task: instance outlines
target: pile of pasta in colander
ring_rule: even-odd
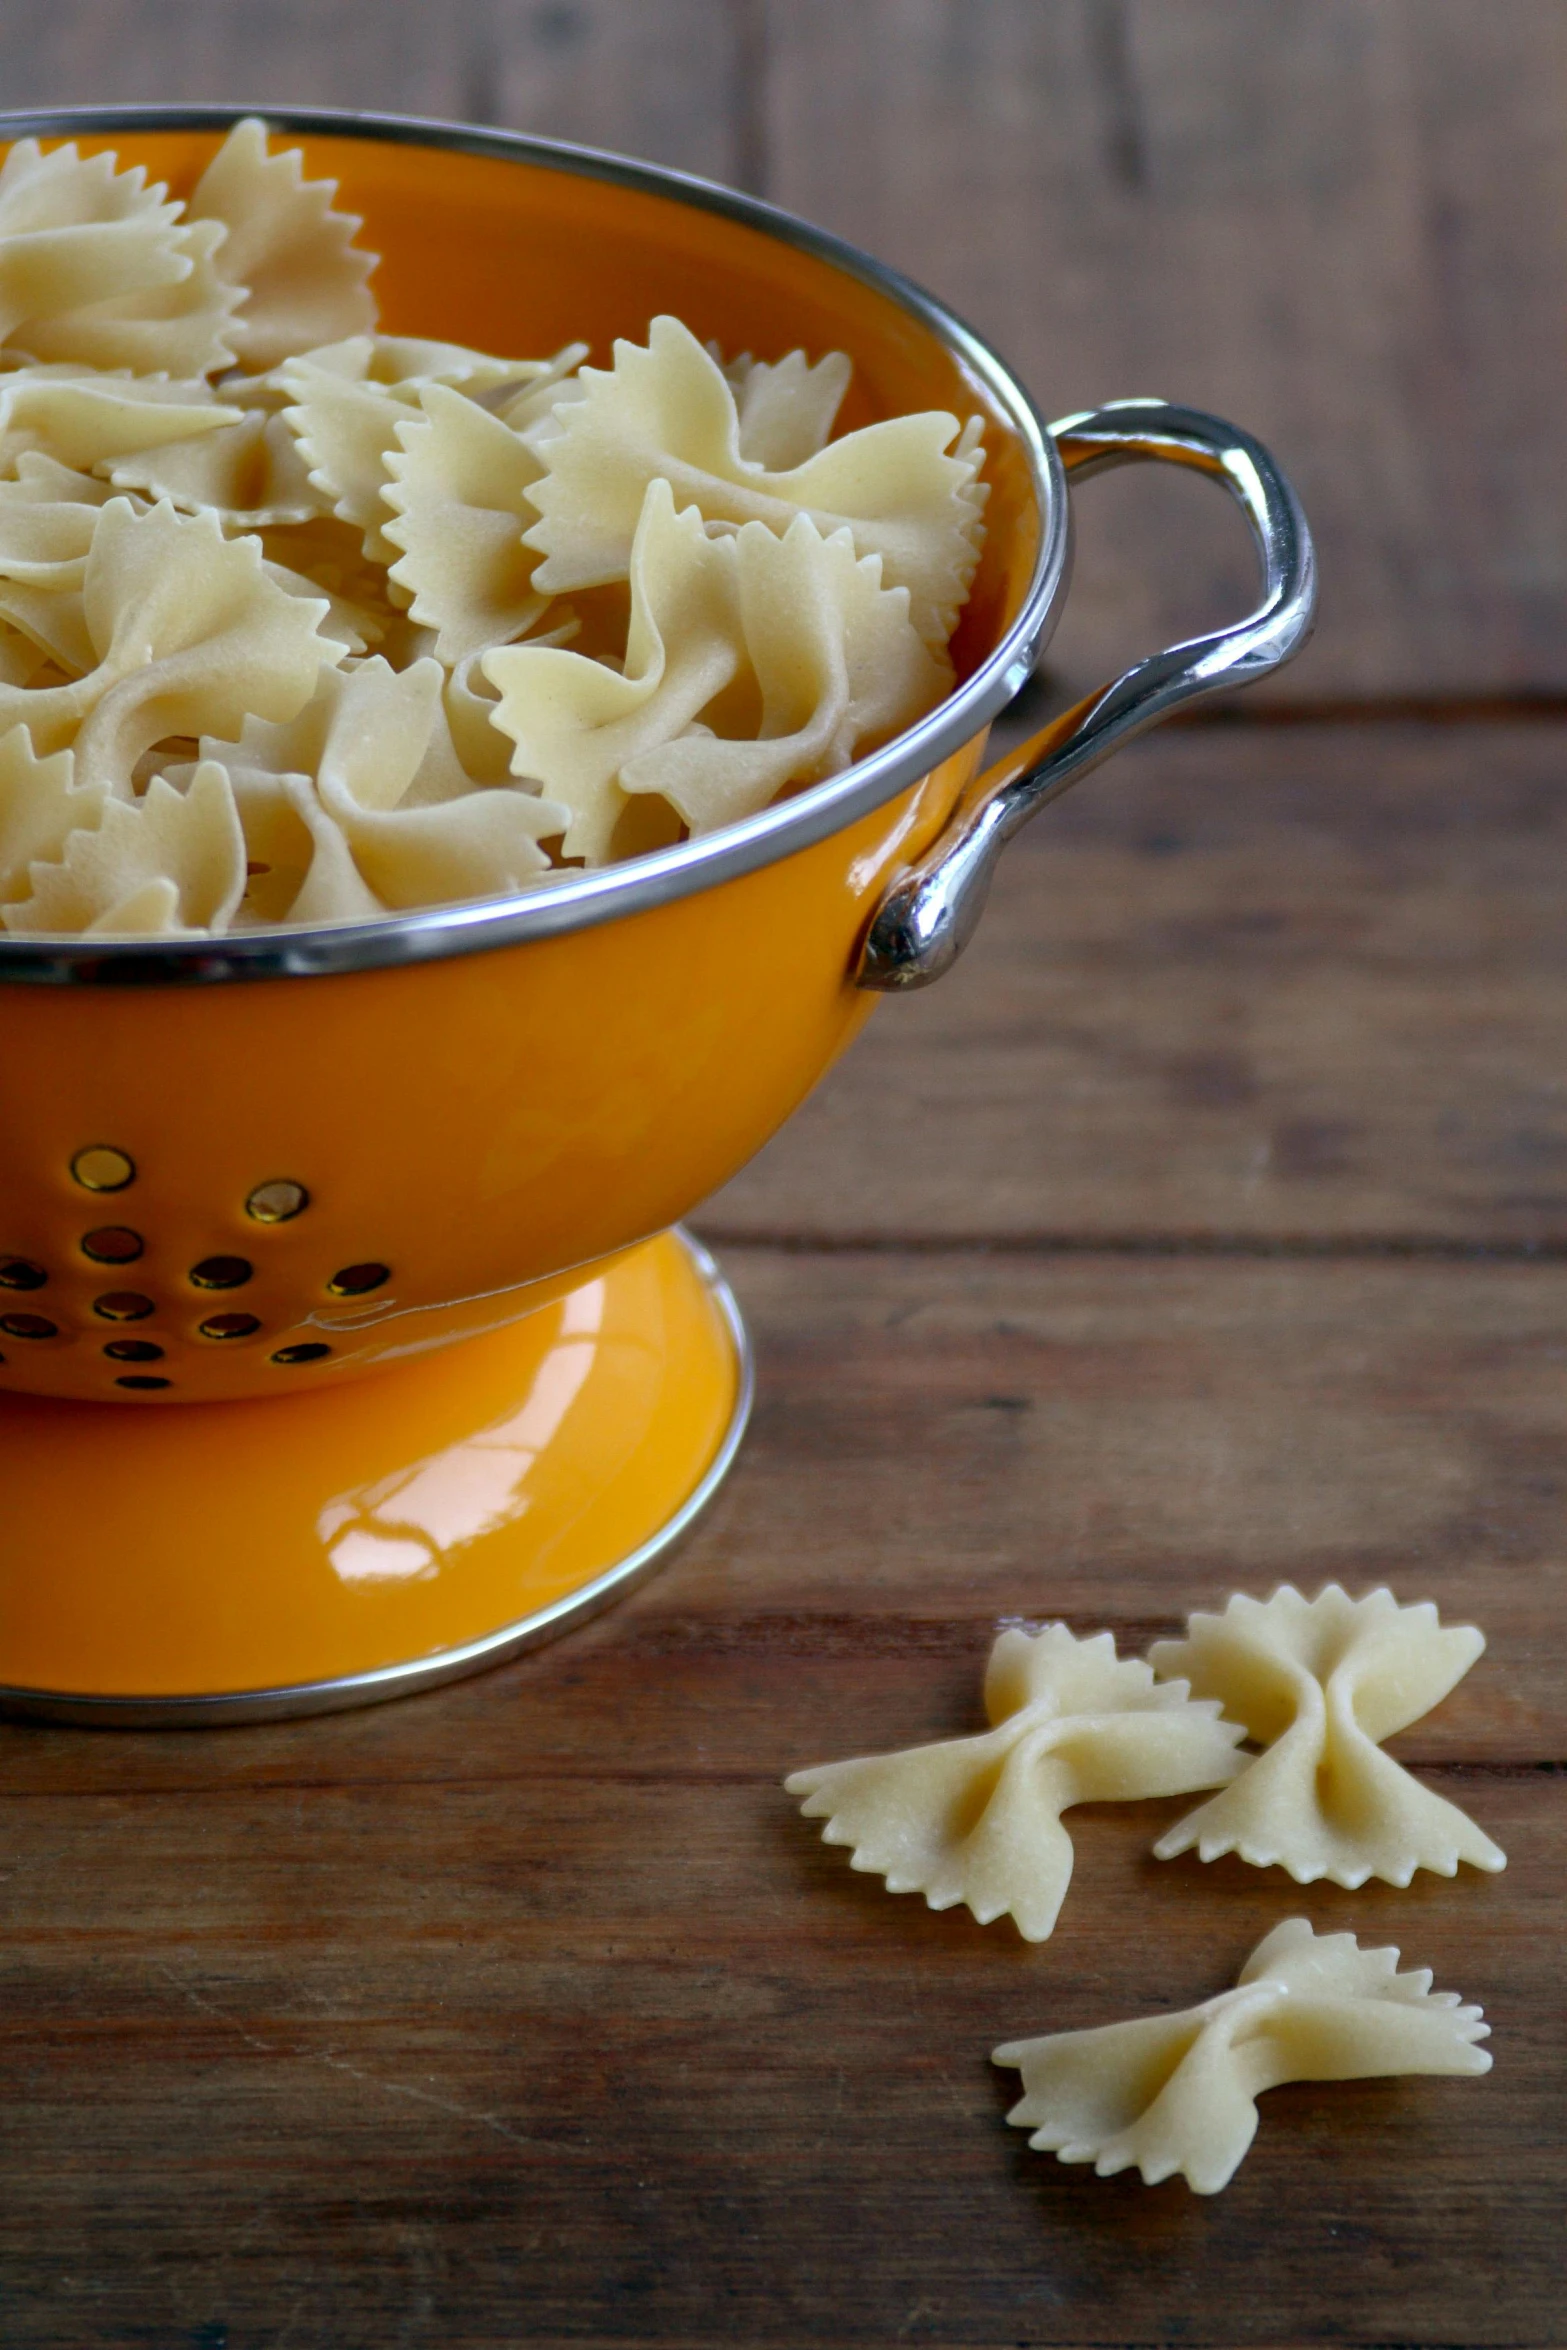
[[[980,426],[941,412],[898,417],[830,438],[851,370],[843,356],[724,363],[670,316],[597,370],[581,344],[529,361],[380,333],[358,223],[252,120],[236,125],[183,205],[112,156],[18,142],[0,172],[0,927],[17,934],[175,935],[340,920],[512,891],[744,819],[787,790],[828,776],[921,717],[951,686],[948,644],[983,538]]]

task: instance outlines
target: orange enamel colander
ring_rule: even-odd
[[[501,132],[290,110],[271,117],[365,219],[385,328],[503,350],[637,336],[664,310],[731,351],[846,350],[855,366],[845,424],[932,406],[984,417],[991,496],[983,561],[954,646],[960,684],[920,725],[838,776],[722,832],[529,894],[344,926],[178,941],[0,940],[0,1705],[59,1718],[147,1723],[246,1719],[369,1701],[493,1662],[596,1607],[663,1556],[723,1478],[738,1444],[751,1389],[743,1327],[720,1275],[677,1222],[764,1144],[854,1035],[879,994],[927,982],[960,951],[1005,838],[1120,742],[1185,702],[1271,671],[1305,640],[1314,602],[1311,543],[1295,498],[1264,449],[1231,425],[1156,401],[1120,402],[1047,428],[1001,360],[940,303],[839,241],[755,201],[655,168]],[[1147,458],[1208,471],[1242,503],[1262,554],[1263,602],[1237,627],[1154,656],[982,773],[987,726],[1030,673],[1055,621],[1070,568],[1068,475]],[[0,117],[0,140],[29,135],[112,149],[184,193],[241,109],[142,109]]]

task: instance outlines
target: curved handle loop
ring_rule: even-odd
[[[1191,467],[1217,479],[1241,505],[1256,538],[1264,573],[1264,599],[1244,622],[1150,656],[1055,720],[978,780],[933,848],[893,884],[869,928],[856,979],[867,990],[896,991],[927,985],[950,968],[976,928],[1001,849],[1023,824],[1126,742],[1188,702],[1253,683],[1294,657],[1309,636],[1317,599],[1312,539],[1298,498],[1266,449],[1250,435],[1209,414],[1151,399],[1129,399],[1051,425],[1067,474],[1084,476],[1126,463],[1155,460]]]

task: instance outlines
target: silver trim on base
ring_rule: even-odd
[[[735,1350],[738,1382],[733,1413],[711,1464],[680,1508],[641,1546],[575,1591],[531,1615],[456,1647],[404,1662],[326,1680],[251,1691],[159,1696],[85,1695],[0,1684],[0,1717],[89,1728],[183,1729],[251,1724],[355,1709],[422,1692],[493,1667],[546,1642],[603,1610],[665,1561],[713,1499],[733,1465],[748,1424],[755,1393],[755,1355],[737,1302],[713,1255],[683,1226],[674,1229],[721,1312]]]

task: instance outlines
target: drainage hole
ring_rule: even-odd
[[[114,1146],[101,1145],[88,1147],[78,1152],[71,1162],[71,1172],[77,1183],[87,1190],[99,1193],[117,1192],[127,1187],[135,1180],[136,1170],[134,1162],[126,1152]]]
[[[93,1312],[101,1318],[116,1322],[130,1322],[147,1318],[155,1312],[154,1301],[142,1294],[133,1292],[113,1292],[103,1294],[93,1301]]]
[[[385,1264],[368,1261],[343,1268],[334,1275],[326,1286],[331,1295],[343,1297],[355,1297],[364,1295],[384,1285],[390,1279],[390,1269]]]
[[[133,1262],[142,1256],[145,1244],[141,1235],[130,1228],[106,1227],[97,1229],[85,1235],[80,1242],[81,1252],[94,1262],[115,1265]]]
[[[303,1184],[287,1179],[273,1179],[258,1185],[246,1199],[246,1212],[254,1220],[267,1225],[290,1221],[309,1205],[310,1196]]]
[[[212,1340],[236,1340],[253,1336],[262,1326],[257,1316],[241,1313],[229,1313],[210,1316],[199,1325],[200,1335]]]
[[[216,1255],[202,1260],[190,1269],[189,1280],[197,1287],[209,1290],[226,1290],[244,1286],[253,1276],[253,1267],[249,1261],[237,1256]]]
[[[0,1316],[0,1331],[16,1338],[30,1340],[47,1340],[58,1336],[58,1325],[43,1316],[21,1313]]]

